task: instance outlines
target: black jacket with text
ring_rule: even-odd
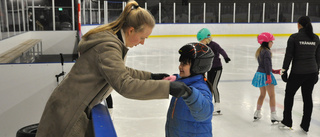
[[[315,34],[313,39],[312,39],[307,36],[306,31],[303,27],[302,29],[300,29],[298,33],[292,34],[289,38],[287,42],[287,46],[284,60],[282,68],[288,70],[290,64],[292,61],[291,73],[298,74],[307,74],[314,73],[319,71],[320,61],[320,44],[319,37]]]

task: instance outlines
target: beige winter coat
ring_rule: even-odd
[[[37,137],[93,137],[93,133],[91,117],[91,109],[105,99],[113,89],[123,96],[127,98],[144,100],[153,99],[165,99],[169,97],[169,81],[159,80],[151,80],[151,73],[149,72],[136,70],[125,66],[124,59],[128,50],[125,46],[123,42],[119,40],[117,36],[107,31],[106,31],[90,35],[89,37],[80,41],[78,49],[81,54],[71,70],[65,78],[53,92],[48,101],[40,121],[37,133]]]

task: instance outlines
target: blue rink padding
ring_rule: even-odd
[[[92,110],[92,118],[94,131],[95,137],[117,137],[114,126],[109,113],[107,107],[101,104],[97,104],[99,105],[94,106]]]

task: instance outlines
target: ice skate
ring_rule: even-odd
[[[304,130],[301,126],[300,129],[301,127],[301,132],[305,134],[308,134],[308,131]]]
[[[278,127],[282,129],[286,129],[293,130],[292,127],[289,127],[281,122],[280,121]]]
[[[308,130],[309,129],[305,128],[300,124],[300,127],[302,131],[306,134],[307,134]]]
[[[262,117],[261,112],[261,110],[256,110],[254,114],[254,120],[258,120]]]
[[[216,103],[215,102],[214,107],[213,115],[220,115],[221,113],[220,107],[220,103]]]
[[[270,118],[272,123],[274,124],[274,122],[278,122],[279,124],[280,121],[276,114],[276,111],[272,112],[271,111],[271,115]]]

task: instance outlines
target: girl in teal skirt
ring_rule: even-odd
[[[277,85],[276,79],[274,77],[272,73],[279,74],[280,74],[280,70],[274,70],[272,69],[272,65],[271,56],[272,54],[270,50],[273,44],[274,36],[270,33],[266,32],[262,32],[258,37],[258,42],[260,45],[255,55],[259,64],[257,71],[254,76],[253,80],[252,81],[252,85],[259,88],[260,90],[260,95],[257,102],[257,106],[256,110],[254,114],[254,119],[257,120],[261,118],[262,117],[261,113],[261,109],[263,104],[266,93],[268,92],[268,93],[270,100],[269,102],[270,106],[271,114],[270,118],[272,123],[276,122],[280,122],[276,114],[276,106],[275,95],[274,86]]]

